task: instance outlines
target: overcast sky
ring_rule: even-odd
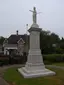
[[[23,34],[26,33],[27,27],[26,29],[26,24],[28,24],[28,28],[31,26],[32,22],[32,13],[28,10],[33,10],[33,8],[35,5],[37,12],[42,12],[42,13],[38,15],[37,20],[39,21],[37,21],[40,27],[45,30],[50,30],[51,32],[55,32],[57,34],[61,37],[63,36],[64,38],[64,0],[0,0],[0,36],[4,36],[7,37],[11,35],[11,34],[15,34],[17,29],[18,31],[19,29],[19,34]]]

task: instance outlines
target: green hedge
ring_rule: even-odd
[[[44,61],[55,62],[64,62],[64,54],[49,54],[47,55],[43,55],[43,59]]]

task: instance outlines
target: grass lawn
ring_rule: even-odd
[[[60,66],[64,66],[64,62],[59,62],[61,63],[53,63],[52,65]]]
[[[56,75],[54,76],[50,76],[44,77],[34,78],[26,79],[21,76],[23,75],[19,75],[21,74],[17,71],[17,68],[10,68],[5,71],[3,76],[5,80],[9,82],[11,84],[9,85],[13,85],[12,83],[16,83],[14,85],[60,85],[64,85],[64,70],[56,69],[52,68],[48,68],[56,72]]]

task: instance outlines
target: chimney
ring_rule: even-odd
[[[18,29],[16,32],[16,35],[18,35]]]

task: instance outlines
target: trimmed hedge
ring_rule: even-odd
[[[55,62],[64,62],[64,54],[49,54],[47,55],[43,55],[43,59],[44,61]]]

